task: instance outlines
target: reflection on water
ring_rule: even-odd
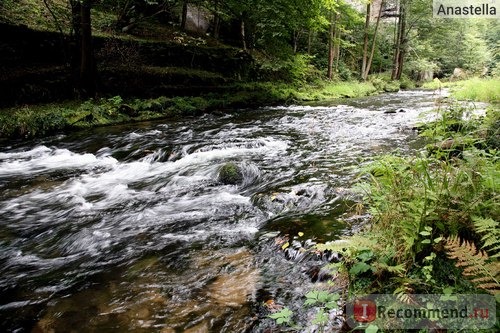
[[[410,151],[416,136],[411,129],[422,112],[433,107],[434,95],[428,92],[405,92],[349,101],[348,105],[280,107],[238,112],[220,117],[211,115],[174,122],[109,127],[0,148],[0,293],[0,327],[1,331],[68,332],[233,332],[262,329],[263,315],[259,303],[269,297],[281,302],[297,302],[312,284],[304,269],[275,250],[273,238],[260,237],[261,233],[276,232],[292,235],[303,232],[305,238],[332,239],[350,231],[352,225],[341,217],[354,202],[349,190],[357,168],[375,155],[393,150]],[[240,185],[224,185],[219,180],[218,171],[227,162],[236,162],[244,176]]]

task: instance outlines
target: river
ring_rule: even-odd
[[[267,300],[299,310],[303,295],[316,286],[307,271],[321,262],[312,258],[286,256],[279,239],[301,235],[299,242],[326,241],[355,232],[363,216],[351,215],[357,197],[351,191],[359,167],[379,155],[397,150],[410,155],[421,145],[413,128],[422,113],[435,107],[434,92],[407,91],[350,100],[336,101],[326,105],[278,107],[207,114],[197,118],[116,126],[0,146],[0,332],[260,332],[273,325],[262,305]],[[218,170],[227,162],[235,162],[244,174],[240,185],[224,185],[218,178]],[[303,310],[296,319],[307,323],[310,314]]]

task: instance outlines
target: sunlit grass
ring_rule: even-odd
[[[496,78],[488,79],[484,79],[474,78],[468,80],[459,82],[452,87],[452,94],[456,99],[461,100],[467,100],[487,102],[494,103],[500,103],[500,79]]]
[[[377,90],[372,83],[366,82],[326,82],[323,86],[314,88],[310,87],[305,87],[299,90],[297,96],[301,101],[316,101],[341,98],[349,98],[365,96],[373,94],[377,92]]]
[[[422,87],[425,89],[431,89],[450,88],[453,97],[459,100],[467,100],[485,102],[496,103],[500,102],[500,78],[489,78],[485,79],[475,78],[464,80],[465,81],[443,82],[435,78],[432,82],[425,83]]]

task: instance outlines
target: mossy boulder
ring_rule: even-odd
[[[225,164],[220,168],[219,173],[219,181],[223,183],[223,184],[232,185],[240,184],[241,183],[243,179],[243,175],[240,167],[234,163],[230,162]]]

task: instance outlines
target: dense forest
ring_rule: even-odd
[[[444,330],[497,332],[500,326],[500,196],[500,13],[488,17],[446,18],[437,17],[429,0],[0,0],[0,332],[316,332]],[[407,311],[418,316],[398,317]]]
[[[62,75],[56,65],[70,67],[73,87],[79,97],[93,97],[99,92],[122,94],[119,84],[108,81],[124,79],[130,93],[145,94],[137,87],[136,91],[130,86],[142,84],[141,77],[171,80],[173,86],[182,85],[185,76],[198,77],[198,85],[219,85],[221,81],[277,81],[296,84],[309,83],[324,79],[343,81],[377,79],[426,81],[434,77],[445,78],[478,75],[486,76],[498,74],[498,19],[454,20],[433,18],[431,0],[341,1],[326,0],[262,1],[148,1],[144,0],[128,1],[15,1],[5,0],[0,6],[0,15],[4,37],[2,62],[10,84],[2,83],[8,89],[13,80],[39,79],[56,85],[54,77]],[[33,73],[37,67],[52,79],[46,79]],[[51,92],[31,92],[42,99]],[[36,34],[31,29],[56,33]]]

